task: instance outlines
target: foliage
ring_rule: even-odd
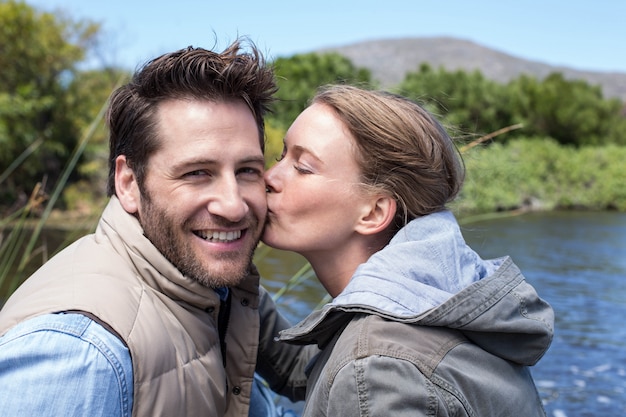
[[[41,13],[23,3],[12,0],[0,0],[0,145],[4,151],[0,154],[0,171],[4,173],[3,186],[0,190],[0,207],[24,205],[36,183],[41,183],[47,193],[53,188],[77,143],[116,83],[130,75],[125,72],[109,68],[87,71],[77,69],[84,56],[89,55],[98,42],[100,26],[88,21],[73,21],[60,14]],[[620,101],[603,99],[599,88],[578,80],[568,81],[558,72],[540,80],[525,75],[504,85],[488,80],[480,72],[448,71],[423,64],[393,90],[421,102],[442,120],[454,136],[471,138],[512,126],[517,126],[498,138],[498,144],[517,138],[552,138],[559,143],[583,147],[589,145],[626,144],[626,108]],[[325,54],[310,53],[279,58],[274,61],[279,87],[273,115],[267,118],[267,160],[272,161],[280,154],[285,130],[305,107],[319,86],[330,83],[346,83],[376,88],[367,69],[355,67],[347,58],[335,53]],[[108,148],[104,126],[99,124],[64,188],[65,192],[60,202],[68,208],[77,209],[87,201],[98,201],[104,198],[103,185],[106,177]]]
[[[81,132],[89,131],[90,138],[86,145],[83,156],[65,189],[63,197],[63,203],[68,209],[73,210],[82,208],[88,210],[94,205],[99,206],[101,201],[106,197],[105,186],[108,174],[108,159],[109,153],[108,134],[100,116],[99,123],[93,125],[93,121],[106,104],[109,93],[128,80],[130,76],[129,72],[108,68],[102,70],[77,72],[65,91],[68,106],[74,109],[74,117],[77,130]]]
[[[509,98],[501,85],[486,79],[480,72],[476,71],[470,73],[460,70],[449,72],[442,68],[434,71],[429,64],[422,64],[418,71],[407,74],[405,78],[397,87],[398,92],[419,102],[432,113],[444,120],[445,124],[455,131],[468,132],[475,134],[488,133],[513,124],[518,123],[507,110],[507,102]]]
[[[608,143],[617,143],[626,144],[626,121],[621,113],[623,105],[618,99],[607,100],[603,99],[600,87],[591,85],[581,80],[568,81],[559,73],[552,73],[542,81],[524,75],[513,81],[506,87],[510,102],[510,110],[526,127],[525,134],[547,136],[553,138],[562,144],[570,144],[578,146]]]
[[[626,147],[614,145],[574,147],[558,144],[555,140],[547,138],[526,138],[513,140],[505,144],[494,143],[487,147],[476,147],[464,154],[467,172],[467,178],[461,194],[453,206],[459,215],[526,209],[536,210],[569,209],[573,208],[595,210],[613,209],[622,211],[626,210],[626,170],[622,169],[623,161],[626,156]]]
[[[424,63],[416,72],[408,73],[396,89],[401,93],[424,103],[425,107],[438,116],[458,135],[477,134],[494,131],[505,126],[522,124],[524,129],[510,133],[502,140],[508,140],[518,137],[551,137],[561,144],[579,146],[609,144],[626,144],[626,107],[617,99],[604,99],[599,87],[590,85],[583,80],[566,80],[561,73],[554,73],[542,80],[523,75],[507,84],[500,84],[486,79],[477,71],[469,73],[460,70],[451,72],[442,68],[435,70]]]
[[[353,84],[366,85],[371,83],[371,75],[369,70],[355,67],[348,59],[336,53],[322,54],[310,53],[308,54],[298,54],[288,58],[277,58],[273,63],[276,73],[279,90],[277,94],[277,102],[274,108],[273,123],[277,126],[286,129],[306,106],[319,86],[331,83]]]
[[[265,162],[266,168],[270,167],[278,160],[282,153],[283,147],[283,140],[285,132],[282,128],[274,126],[273,122],[267,122],[266,125],[266,132],[265,155]]]
[[[93,42],[99,29],[98,25],[86,21],[76,22],[48,13],[39,13],[22,2],[10,0],[0,2],[0,115],[0,145],[4,151],[0,154],[0,171],[5,171],[18,156],[31,146],[33,153],[28,164],[17,165],[5,182],[0,201],[14,201],[20,195],[26,195],[34,188],[36,183],[43,181],[44,187],[55,182],[77,142],[77,130],[75,110],[66,99],[66,88],[75,71],[75,65],[84,57],[85,51]],[[41,145],[32,148],[37,142]]]
[[[0,294],[11,294],[17,287],[32,271],[32,261],[39,252],[43,252],[42,264],[47,260],[47,248],[37,245],[43,229],[46,225],[54,207],[61,195],[70,175],[75,169],[77,163],[94,133],[103,116],[105,107],[103,105],[100,112],[90,125],[72,153],[71,157],[61,173],[59,181],[54,188],[50,196],[45,193],[40,184],[36,185],[27,203],[5,218],[0,218]],[[69,242],[64,242],[57,250],[62,249]],[[6,178],[9,176],[2,173],[1,178]],[[34,220],[34,226],[30,225]]]

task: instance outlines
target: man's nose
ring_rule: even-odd
[[[235,178],[230,178],[219,181],[209,202],[207,207],[209,212],[233,222],[241,221],[249,211],[248,205],[242,196],[240,188]]]

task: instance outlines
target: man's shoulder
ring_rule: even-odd
[[[119,339],[90,318],[80,314],[43,314],[24,321],[11,328],[4,336],[0,337],[0,385],[6,388],[1,395],[3,406],[11,410],[29,410],[36,414],[45,407],[51,413],[62,408],[67,411],[75,406],[89,408],[89,404],[76,403],[87,398],[94,401],[94,410],[102,406],[96,399],[104,403],[124,405],[125,413],[112,415],[130,415],[133,388],[132,363],[128,350]],[[77,391],[94,392],[93,396],[75,396]],[[41,389],[41,381],[46,381],[46,389]],[[9,392],[25,394],[24,398]]]
[[[122,341],[117,336],[106,329],[98,322],[87,316],[76,312],[71,313],[56,313],[42,314],[23,321],[17,324],[5,333],[0,339],[0,347],[19,341],[22,342],[29,338],[31,342],[38,339],[48,342],[44,344],[36,343],[28,343],[29,347],[35,350],[50,351],[50,345],[53,344],[62,350],[66,346],[77,346],[83,344],[92,344],[105,355],[111,354],[116,357],[127,355],[128,350]]]

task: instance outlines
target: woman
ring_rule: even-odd
[[[282,341],[300,344],[318,344],[322,351],[311,365],[304,416],[544,416],[543,407],[528,368],[539,360],[551,344],[554,314],[550,306],[540,299],[508,257],[483,261],[464,241],[455,218],[445,206],[458,194],[465,176],[461,157],[443,127],[427,112],[409,99],[383,92],[374,92],[347,86],[330,86],[320,92],[287,131],[282,158],[266,173],[269,213],[263,241],[273,247],[298,252],[307,259],[334,300],[279,336]]]

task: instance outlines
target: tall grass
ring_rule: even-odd
[[[27,204],[5,218],[0,220],[0,306],[4,303],[3,297],[7,297],[26,279],[29,272],[27,268],[32,262],[35,256],[43,255],[42,263],[46,261],[48,256],[48,248],[37,244],[53,210],[65,187],[70,176],[98,126],[102,121],[106,108],[105,103],[92,121],[80,139],[54,188],[49,196],[44,193],[39,183],[33,190]],[[23,152],[19,158],[0,175],[0,186],[17,166],[28,159],[42,142],[38,141]],[[62,249],[63,245],[58,250]]]

